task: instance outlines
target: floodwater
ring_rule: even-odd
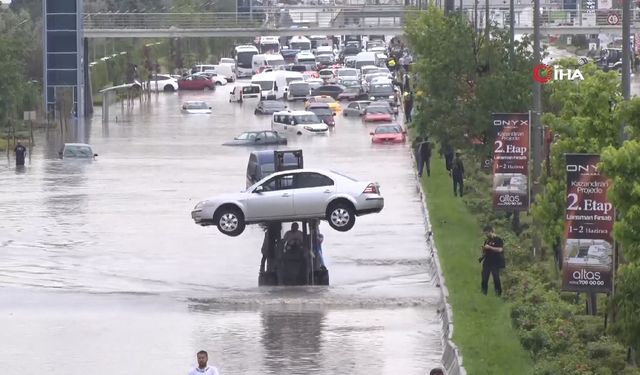
[[[325,234],[324,253],[331,280],[330,287],[257,287],[262,230],[252,225],[239,237],[225,237],[214,227],[200,227],[191,222],[190,211],[199,200],[220,193],[243,190],[249,148],[220,146],[244,130],[269,129],[270,117],[254,116],[252,106],[228,102],[229,85],[215,91],[153,95],[151,101],[123,111],[119,103],[111,107],[109,124],[102,124],[99,106],[85,134],[99,156],[93,161],[58,160],[56,155],[62,143],[58,129],[39,134],[27,167],[18,171],[9,158],[0,167],[0,370],[1,375],[32,373],[106,375],[143,373],[184,374],[195,362],[195,353],[203,348],[222,374],[423,374],[438,364],[441,354],[441,328],[437,310],[440,294],[429,274],[430,262],[425,239],[425,227],[407,145],[371,146],[368,128],[358,120],[337,115],[337,126],[329,136],[295,139],[288,148],[303,148],[305,166],[337,170],[357,178],[379,181],[386,205],[382,213],[358,218],[352,231],[340,234],[323,222],[319,228]],[[214,109],[213,115],[187,115],[179,113],[182,100],[206,100]]]

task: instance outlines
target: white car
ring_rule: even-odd
[[[280,135],[286,138],[288,134],[299,135],[325,135],[328,133],[329,129],[328,125],[323,122],[315,113],[307,111],[280,111],[273,114],[271,125],[272,130],[276,131]]]
[[[264,178],[240,193],[220,195],[200,202],[192,210],[191,215],[196,224],[203,226],[216,225],[222,233],[231,236],[239,236],[244,230],[246,225],[270,221],[294,221],[316,219],[328,221],[329,225],[337,231],[346,232],[354,226],[356,216],[380,212],[384,206],[384,200],[377,183],[359,181],[336,172],[311,169],[298,169],[274,173]]]
[[[65,143],[63,149],[59,153],[59,157],[63,159],[88,159],[92,160],[99,155],[93,151],[91,145],[82,143]]]
[[[212,109],[206,102],[202,101],[187,101],[182,104],[182,112],[190,114],[212,114]]]
[[[218,86],[226,85],[228,83],[226,79],[222,76],[215,72],[215,71],[208,70],[203,72],[192,74],[195,75],[203,75],[207,77],[212,81]]]
[[[158,74],[156,79],[156,75],[152,75],[150,82],[150,90],[156,92],[154,91],[174,92],[178,90],[178,83],[177,79],[167,74]],[[146,81],[142,83],[146,90]]]

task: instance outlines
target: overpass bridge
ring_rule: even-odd
[[[328,35],[373,34],[396,35],[402,34],[407,18],[418,14],[421,10],[397,5],[380,5],[382,6],[338,7],[318,6],[314,8],[304,7],[295,7],[276,9],[265,9],[260,13],[133,13],[87,13],[83,15],[84,36],[88,38],[175,37],[253,37],[257,35],[292,36],[302,33],[312,35]],[[603,33],[621,36],[621,13],[615,9],[604,12],[582,12],[574,10],[550,10],[542,12],[540,33],[550,35],[595,34]],[[515,29],[517,34],[531,34],[533,30],[531,9],[517,9],[515,20]],[[499,26],[508,27],[508,9],[491,10],[491,20]],[[635,11],[633,17],[632,32],[640,28],[640,12]],[[484,10],[480,8],[476,10],[478,17],[478,28],[483,28]],[[471,20],[475,19],[473,10],[465,9],[465,13]]]

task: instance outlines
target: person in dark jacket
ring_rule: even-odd
[[[416,161],[416,165],[419,169],[422,162],[420,152],[420,146],[423,141],[423,137],[419,136],[414,139],[414,140],[412,144],[412,148],[414,152],[414,156]]]
[[[454,157],[454,151],[452,146],[451,146],[448,142],[444,144],[443,149],[443,154],[445,161],[445,165],[446,169],[449,173],[450,176]]]
[[[15,147],[14,151],[16,159],[16,166],[24,166],[25,164],[25,158],[27,151],[26,147],[21,144],[21,142],[17,142],[17,144]]]
[[[456,152],[455,157],[452,163],[451,176],[452,174],[454,196],[457,196],[458,191],[461,198],[463,195],[463,190],[464,168],[460,152]]]
[[[421,158],[421,162],[418,169],[418,173],[419,177],[422,177],[424,167],[426,166],[427,176],[430,177],[430,159],[432,155],[432,144],[428,141],[428,137],[425,137],[424,141],[420,143],[419,147],[419,151]]]
[[[488,290],[488,284],[489,276],[493,277],[495,293],[499,296],[502,294],[500,275],[500,268],[504,267],[504,254],[503,250],[504,244],[503,240],[498,236],[496,234],[491,225],[485,225],[482,231],[486,234],[486,239],[482,247],[482,256],[478,259],[482,263],[481,286],[482,293],[486,295]]]
[[[413,120],[412,119],[411,113],[413,108],[413,95],[408,92],[404,92],[404,111],[405,123],[409,123]]]

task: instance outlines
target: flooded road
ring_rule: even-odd
[[[262,232],[258,226],[250,226],[240,237],[225,237],[214,227],[199,227],[192,222],[189,212],[199,200],[220,193],[243,190],[249,148],[220,146],[244,130],[269,129],[270,116],[254,116],[252,106],[228,103],[229,84],[213,93],[205,92],[153,95],[151,101],[122,114],[120,104],[111,107],[111,123],[101,124],[100,106],[87,130],[87,140],[99,155],[95,161],[61,161],[56,157],[62,143],[58,131],[40,134],[26,169],[17,171],[11,159],[0,165],[0,325],[4,330],[0,344],[0,372],[4,375],[24,374],[35,368],[54,374],[129,374],[143,372],[163,374],[185,373],[195,362],[195,353],[203,348],[222,374],[423,374],[440,363],[440,322],[436,311],[440,293],[429,276],[424,223],[407,146],[371,146],[368,128],[357,119],[338,116],[335,130],[327,137],[295,139],[287,148],[303,148],[305,166],[336,170],[359,179],[379,181],[386,205],[381,214],[359,217],[351,232],[335,232],[324,221],[319,228],[326,235],[323,247],[331,282],[329,287],[257,288]],[[184,115],[179,110],[183,100],[206,100],[214,109],[213,115]],[[301,102],[289,106],[302,109]]]

